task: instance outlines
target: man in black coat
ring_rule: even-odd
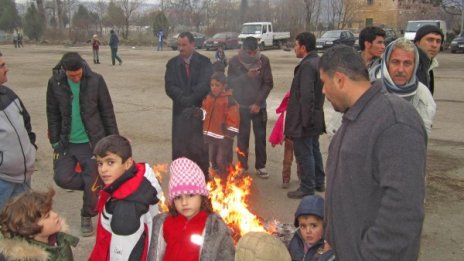
[[[189,32],[184,32],[178,35],[177,43],[179,55],[170,59],[166,65],[165,82],[165,88],[167,95],[173,100],[172,131],[172,160],[182,157],[186,157],[198,164],[208,179],[208,152],[203,141],[203,130],[201,115],[192,115],[192,112],[198,112],[195,108],[201,107],[202,100],[208,93],[210,89],[210,78],[212,74],[212,66],[209,58],[205,57],[194,50],[195,44],[193,35]]]
[[[318,70],[319,58],[315,50],[316,38],[312,33],[307,32],[303,32],[296,37],[294,50],[297,58],[302,59],[295,69],[291,89],[285,124],[285,135],[294,141],[294,150],[295,156],[301,170],[301,177],[300,187],[294,191],[288,192],[287,196],[290,198],[302,198],[307,195],[313,195],[315,190],[322,192],[325,190],[325,177],[322,159],[319,146],[319,135],[325,131],[325,127],[323,107],[325,97],[322,93],[322,83],[320,79]]]
[[[48,133],[50,142],[54,150],[54,179],[57,185],[65,189],[78,190],[83,190],[83,206],[81,212],[81,231],[84,237],[94,234],[91,218],[97,214],[95,210],[101,181],[98,176],[96,162],[91,148],[102,138],[112,134],[119,134],[111,98],[107,86],[102,76],[92,71],[77,52],[67,52],[53,70],[53,74],[48,83],[47,94],[47,107]],[[75,169],[78,163],[81,170]]]

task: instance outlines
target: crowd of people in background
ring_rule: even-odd
[[[233,164],[233,143],[237,136],[237,159],[242,168],[240,175],[249,175],[249,144],[251,128],[255,137],[255,176],[265,179],[276,173],[266,170],[267,97],[274,86],[270,59],[259,50],[257,38],[245,38],[241,49],[226,64],[220,58],[214,64],[205,56],[196,51],[193,34],[186,32],[180,33],[177,39],[178,54],[167,62],[165,76],[165,90],[172,103],[172,155],[168,193],[168,213],[161,213],[158,205],[163,194],[161,186],[149,164],[136,162],[133,157],[130,141],[119,133],[110,93],[103,77],[91,70],[87,62],[75,51],[64,54],[53,70],[47,86],[46,105],[49,139],[53,153],[54,182],[61,188],[82,191],[81,236],[97,236],[88,260],[255,260],[258,256],[263,260],[414,260],[418,258],[424,211],[427,139],[432,129],[436,106],[432,96],[435,88],[433,69],[439,66],[436,57],[443,41],[443,31],[427,24],[418,30],[414,42],[400,38],[385,46],[385,32],[379,27],[365,27],[359,35],[361,52],[355,51],[352,47],[341,45],[330,48],[320,57],[316,51],[316,37],[308,31],[295,36],[294,51],[298,60],[291,85],[276,112],[281,114],[268,140],[274,146],[285,142],[282,176],[282,188],[287,190],[290,179],[290,167],[295,155],[298,172],[299,188],[287,193],[288,198],[302,199],[294,215],[295,233],[287,246],[266,233],[248,233],[235,246],[229,229],[220,216],[213,211],[206,183],[213,177],[227,178],[227,168]],[[8,69],[4,56],[0,52],[0,159],[0,260],[72,260],[72,249],[80,239],[66,233],[66,225],[52,207],[53,189],[43,192],[31,192],[31,181],[37,148],[29,114],[18,96],[6,86]],[[326,132],[332,134],[325,171],[319,144],[319,136]],[[340,116],[326,128],[323,106],[326,99]],[[110,41],[112,64],[123,62],[117,54],[119,39],[112,29]],[[94,34],[92,42],[94,64],[99,64],[99,37]],[[98,216],[96,230],[92,224],[93,216]],[[158,33],[161,43],[164,36],[162,31]]]

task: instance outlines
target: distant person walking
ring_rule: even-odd
[[[99,47],[101,44],[98,38],[98,35],[96,34],[94,34],[91,42],[92,44],[93,58],[94,64],[100,64],[99,59]]]
[[[158,40],[157,51],[163,50],[164,33],[164,32],[165,31],[161,30],[158,33]]]
[[[115,64],[115,60],[118,60],[120,66],[122,63],[122,62],[121,58],[117,55],[119,43],[119,39],[117,35],[114,31],[115,30],[110,30],[110,34],[111,34],[110,38],[109,45],[111,49],[111,55],[112,63],[113,67]]]

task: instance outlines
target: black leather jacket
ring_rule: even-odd
[[[107,86],[102,76],[91,71],[87,64],[84,63],[80,89],[80,112],[83,123],[91,144],[93,146],[103,137],[113,134],[118,134],[118,129],[111,99]],[[48,83],[47,94],[46,100],[47,104],[48,134],[51,145],[59,142],[65,147],[68,145],[71,128],[72,102],[73,96],[72,92],[67,82],[67,77],[60,63],[53,69],[53,74]]]

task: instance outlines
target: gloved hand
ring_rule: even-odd
[[[195,107],[191,107],[183,110],[182,113],[185,118],[191,118],[200,119],[200,121],[203,117],[203,112],[201,108]]]

